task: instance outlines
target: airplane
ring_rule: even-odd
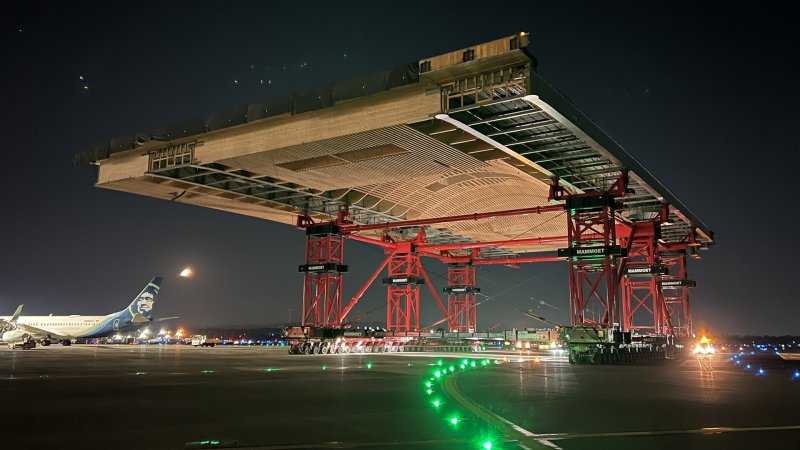
[[[22,309],[24,305],[19,305],[10,319],[6,320],[0,319],[0,336],[7,331],[10,331],[16,329],[16,322],[20,315],[21,315]]]
[[[13,325],[11,330],[3,332],[2,339],[12,349],[18,346],[26,349],[35,347],[37,341],[44,346],[48,346],[55,340],[66,346],[71,345],[72,341],[78,338],[93,338],[106,337],[126,329],[133,328],[153,322],[152,311],[154,302],[159,292],[162,278],[155,276],[133,300],[128,307],[120,311],[103,316],[84,316],[80,315],[58,316],[22,316],[20,306],[12,317],[0,317],[0,326],[5,327]]]

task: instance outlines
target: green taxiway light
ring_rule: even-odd
[[[456,371],[455,370],[455,366],[453,366],[451,365],[449,369],[452,372]]]
[[[215,370],[205,369],[200,372],[202,373],[213,373],[214,371]]]
[[[436,378],[440,378],[442,374],[441,371],[436,371],[434,375],[435,375]]]
[[[476,368],[476,363],[477,362],[473,361],[470,364],[470,366],[474,368],[475,366]]]
[[[138,371],[140,372],[135,372],[134,375],[146,375],[147,373],[148,372],[144,372]]]
[[[437,363],[438,366],[442,366],[443,362],[442,364],[442,360],[438,360]]]
[[[436,400],[432,402],[433,406],[437,408],[440,407],[441,403],[440,400]]]
[[[368,362],[366,365],[367,370],[368,369],[371,369],[373,367],[373,363],[372,362]]]
[[[429,381],[425,383],[425,386],[429,388],[432,387],[432,382]]]
[[[459,419],[456,417],[454,417],[450,419],[450,423],[453,425],[457,425],[459,423]]]
[[[482,445],[483,448],[487,450],[490,450],[492,447],[492,442],[490,441],[485,441]]]
[[[465,369],[466,366],[463,364],[461,364],[460,367],[460,369],[463,369],[461,370]]]
[[[426,393],[429,395],[431,395],[433,391],[432,389],[427,389]]]
[[[468,359],[464,359],[462,362],[463,365],[467,365],[469,361]]]
[[[325,371],[327,369],[327,365],[323,364],[322,366],[322,370]]]

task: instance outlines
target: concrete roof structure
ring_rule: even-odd
[[[306,214],[318,221],[330,220],[344,206],[349,206],[353,222],[367,224],[544,206],[554,177],[572,194],[606,190],[627,170],[632,193],[624,197],[620,215],[627,220],[648,220],[659,214],[665,204],[669,205],[669,220],[660,227],[664,242],[679,242],[691,235],[704,247],[713,243],[713,232],[636,160],[538,74],[535,59],[526,51],[527,35],[523,33],[414,62],[370,76],[296,93],[289,97],[251,105],[226,113],[144,134],[114,140],[78,155],[78,159],[98,165],[98,187],[145,195],[295,225],[298,214]],[[430,243],[489,241],[567,235],[565,213],[550,213],[440,224],[426,230]],[[485,257],[508,255],[535,250],[530,247],[482,248]],[[536,250],[552,250],[560,245],[536,245]]]

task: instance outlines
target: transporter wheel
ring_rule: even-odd
[[[47,339],[46,339],[42,341],[42,346],[49,346],[51,345],[51,341]]]
[[[405,352],[405,346],[403,345],[401,345],[398,347],[398,351],[401,352]]]
[[[325,343],[320,346],[321,355],[322,354],[328,354],[330,350],[330,345],[327,343]]]
[[[333,348],[333,353],[337,354],[341,354],[343,351],[341,346],[336,346],[334,350]]]
[[[309,353],[310,355],[312,350],[310,345],[308,344],[304,344],[302,348],[302,353],[308,355]]]
[[[69,346],[71,345],[71,341],[69,340],[63,340],[62,342],[62,346]]]
[[[321,345],[314,345],[312,349],[313,353],[316,354],[321,354],[322,352],[322,350]]]
[[[371,345],[366,345],[368,346],[364,346],[364,353],[372,353],[373,346]]]

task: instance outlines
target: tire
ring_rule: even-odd
[[[49,346],[51,345],[51,341],[46,339],[42,341],[42,346]]]
[[[71,345],[71,341],[69,340],[65,340],[63,341],[62,342],[62,346],[69,346]]]
[[[368,345],[364,347],[364,353],[372,353],[372,345]]]
[[[312,349],[314,354],[320,354],[322,353],[322,349],[320,345],[316,345],[312,347],[314,348]]]

